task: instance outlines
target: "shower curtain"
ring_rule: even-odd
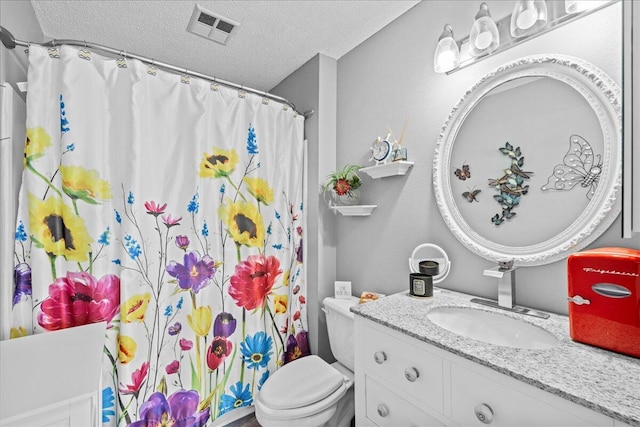
[[[12,312],[12,338],[107,320],[108,324],[104,344],[101,421],[106,425],[131,426],[171,425],[200,426],[236,408],[252,405],[253,397],[271,373],[290,361],[307,354],[306,292],[302,259],[303,141],[303,117],[281,103],[197,79],[165,72],[135,60],[105,58],[89,51],[68,46],[49,48],[30,46],[29,57],[26,143],[15,239],[14,296],[8,307]]]

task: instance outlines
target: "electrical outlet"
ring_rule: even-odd
[[[347,299],[351,298],[352,295],[351,290],[351,281],[335,281],[335,298],[340,299]]]

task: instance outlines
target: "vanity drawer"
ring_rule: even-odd
[[[441,413],[443,412],[443,362],[441,358],[425,351],[397,337],[393,336],[368,326],[365,330],[365,371],[382,379],[409,396],[421,404],[427,405]]]
[[[444,424],[421,410],[390,390],[371,378],[366,377],[366,415],[369,420],[381,427],[386,426],[393,427],[404,426],[429,427],[444,426]]]
[[[464,426],[483,426],[487,424],[494,426],[543,426],[547,427],[612,426],[612,420],[602,415],[527,385],[521,384],[505,376],[503,381],[496,381],[474,371],[452,363],[451,368],[451,391],[452,411],[451,418],[457,423]],[[482,422],[476,414],[476,408],[487,415],[487,407],[493,413],[487,417],[492,418],[491,422]]]

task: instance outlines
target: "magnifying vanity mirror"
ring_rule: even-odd
[[[557,55],[537,55],[523,58],[505,65],[484,77],[465,94],[451,112],[436,145],[433,169],[433,180],[437,204],[445,222],[459,241],[473,252],[491,261],[511,259],[519,266],[543,265],[559,260],[591,243],[608,228],[619,214],[622,159],[620,89],[612,79],[592,64],[576,58]]]

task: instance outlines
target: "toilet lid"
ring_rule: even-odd
[[[308,406],[325,398],[340,388],[344,382],[344,376],[338,371],[319,357],[315,355],[311,355],[296,360],[285,365],[273,374],[263,385],[260,394],[262,402],[272,409],[290,409]]]

